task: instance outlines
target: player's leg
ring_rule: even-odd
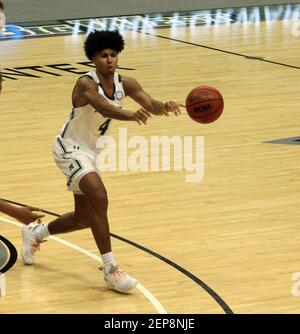
[[[88,198],[83,194],[74,194],[74,201],[75,207],[73,212],[66,213],[53,221],[47,224],[48,230],[51,235],[71,232],[87,228],[91,226],[91,222],[93,217],[93,209]],[[40,235],[41,240],[46,236]],[[37,235],[38,238],[38,232]]]
[[[67,213],[47,224],[31,224],[23,228],[24,232],[29,230],[28,234],[36,241],[41,242],[45,238],[50,235],[70,232],[82,229],[82,228],[91,227],[93,235],[101,254],[105,254],[111,252],[111,247],[108,221],[107,216],[108,200],[106,190],[100,177],[96,172],[90,172],[82,177],[79,183],[80,189],[84,194],[74,194],[75,208],[74,212]]]
[[[88,199],[85,195],[78,195],[74,194],[74,198],[75,208],[74,212],[67,213],[61,216],[53,221],[49,223],[43,224],[36,224],[24,225],[22,229],[23,245],[21,254],[22,254],[23,259],[26,264],[34,264],[34,254],[39,247],[39,245],[44,239],[50,235],[70,232],[90,227],[93,215],[93,209]]]
[[[85,175],[80,181],[79,186],[81,190],[89,201],[91,205],[93,213],[94,213],[92,221],[90,223],[91,229],[95,240],[101,254],[105,254],[111,251],[111,247],[109,225],[107,216],[108,202],[107,194],[106,189],[99,175],[95,172],[92,172]]]
[[[111,248],[109,225],[107,216],[108,202],[107,193],[104,185],[99,175],[95,172],[91,172],[84,176],[81,180],[79,184],[81,190],[89,200],[93,208],[94,215],[91,223],[91,227],[94,238],[100,251],[103,263],[103,267],[104,280],[108,288],[121,292],[126,293],[135,287],[137,283],[137,280],[133,278],[119,268],[116,263]]]

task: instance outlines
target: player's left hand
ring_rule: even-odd
[[[165,102],[164,107],[164,114],[168,116],[170,112],[174,113],[177,116],[181,114],[180,107],[182,107],[182,104],[180,104],[174,101],[167,101],[169,102]]]

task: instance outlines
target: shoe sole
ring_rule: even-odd
[[[123,290],[112,286],[106,283],[106,281],[104,281],[106,285],[107,288],[111,290],[119,292],[124,294],[128,294],[137,286],[138,282],[137,280],[134,285],[129,289]]]
[[[25,265],[34,265],[35,263],[35,261],[32,262],[26,261],[23,255],[23,249],[21,252],[21,256],[23,261]]]

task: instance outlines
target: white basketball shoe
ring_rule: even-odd
[[[32,223],[28,225],[24,225],[22,228],[22,234],[23,244],[21,253],[24,263],[28,265],[33,265],[35,262],[34,255],[37,250],[40,250],[40,243],[43,242],[36,239],[34,235],[34,230],[40,225]]]
[[[105,283],[108,289],[114,290],[123,293],[128,293],[137,285],[138,281],[120,269],[116,266],[110,266],[107,271],[106,267],[103,270]]]

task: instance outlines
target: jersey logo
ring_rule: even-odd
[[[115,94],[115,98],[120,101],[121,100],[124,98],[124,93],[121,91],[117,91]]]

